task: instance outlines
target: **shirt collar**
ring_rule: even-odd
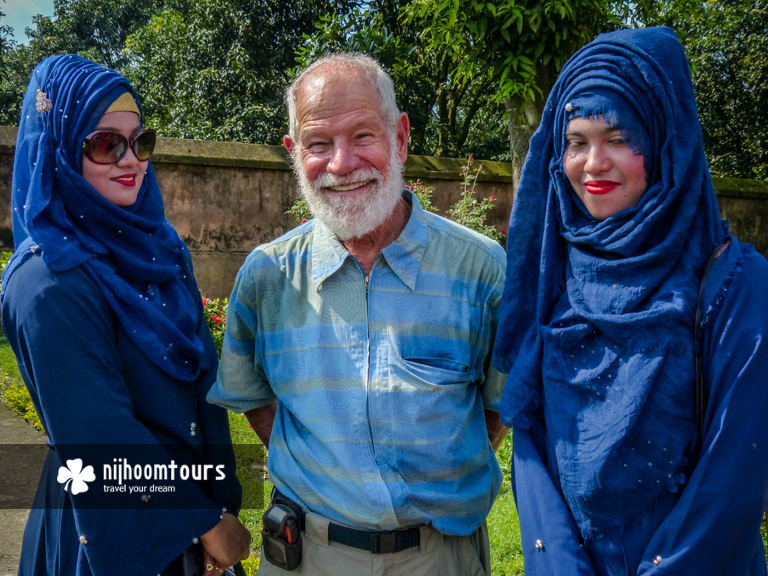
[[[425,212],[415,195],[410,190],[404,190],[404,198],[412,204],[411,214],[405,227],[398,238],[382,250],[381,254],[392,270],[404,284],[412,290],[415,290],[418,273],[427,242],[428,228],[425,218]],[[351,256],[338,239],[324,224],[316,220],[313,233],[312,252],[312,269],[314,284],[318,287],[329,277],[339,270],[346,259]]]

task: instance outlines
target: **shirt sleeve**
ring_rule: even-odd
[[[494,367],[492,361],[492,352],[494,348],[495,338],[498,329],[499,315],[505,279],[506,257],[500,245],[492,261],[494,265],[494,272],[492,282],[494,286],[488,306],[488,324],[489,336],[484,365],[484,372],[485,378],[482,384],[482,389],[481,393],[485,410],[499,411],[507,374],[501,372]]]
[[[135,417],[132,397],[122,373],[122,366],[116,343],[118,326],[105,298],[80,269],[52,273],[36,255],[17,269],[7,283],[3,306],[3,320],[5,329],[46,430],[62,459],[66,459],[69,451],[102,445],[158,444],[152,432]],[[219,521],[220,507],[191,483],[184,487],[184,496],[189,498],[189,509],[179,510],[141,509],[78,509],[77,496],[73,496],[75,521],[86,543],[82,544],[93,572],[110,574],[159,573],[197,537],[214,527]]]
[[[766,570],[760,526],[768,498],[768,396],[765,389],[768,370],[768,301],[764,293],[768,280],[768,262],[753,253],[742,265],[743,272],[733,280],[725,295],[722,308],[704,335],[705,384],[710,390],[700,457],[678,502],[650,540],[638,575],[765,574]]]
[[[257,281],[257,271],[251,272],[251,266],[258,252],[254,252],[248,258],[239,272],[229,301],[222,353],[216,381],[209,392],[207,398],[208,402],[222,406],[232,411],[240,413],[272,404],[276,397],[267,379],[258,349],[258,315],[259,287]]]
[[[587,555],[581,546],[577,526],[559,491],[550,477],[546,464],[544,430],[542,424],[532,417],[530,428],[513,429],[514,446],[512,468],[512,482],[519,518],[525,572],[525,576],[595,576],[595,572]]]

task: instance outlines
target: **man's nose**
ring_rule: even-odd
[[[334,174],[343,175],[350,173],[357,168],[358,159],[350,146],[344,142],[334,143],[334,148],[330,159],[327,166],[327,171]]]

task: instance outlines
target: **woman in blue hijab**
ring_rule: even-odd
[[[234,472],[234,457],[225,410],[206,404],[205,397],[215,378],[217,355],[203,312],[187,248],[165,218],[162,197],[149,159],[155,144],[154,131],[143,129],[138,99],[127,80],[118,73],[73,55],[48,58],[35,67],[23,104],[13,168],[12,211],[16,250],[4,274],[2,286],[2,322],[35,407],[48,436],[49,451],[24,536],[19,575],[56,575],[182,574],[184,560],[195,560],[212,574],[248,555],[250,535],[236,517],[240,504],[240,487]],[[173,494],[165,496],[152,490],[158,478],[149,465],[171,466]],[[142,488],[120,500],[119,488]]]
[[[671,29],[651,28],[603,34],[570,58],[548,98],[540,127],[532,138],[509,226],[507,279],[495,354],[496,365],[509,373],[501,411],[502,421],[514,429],[513,483],[520,519],[526,575],[765,575],[767,570],[759,527],[768,498],[768,395],[764,392],[768,367],[768,262],[750,246],[739,243],[721,220],[705,156],[689,69],[682,47]]]

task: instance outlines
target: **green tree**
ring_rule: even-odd
[[[0,68],[2,68],[0,83],[0,125],[18,125],[22,100],[25,93],[32,69],[36,62],[29,57],[29,51],[26,46],[11,43],[6,52],[2,55]]]
[[[480,154],[485,158],[500,159],[507,157],[508,149],[502,120],[503,110],[492,98],[491,81],[488,76],[474,78],[462,85],[452,82],[450,63],[425,41],[426,28],[398,17],[406,3],[398,0],[380,0],[369,4],[366,10],[357,9],[348,13],[324,16],[305,46],[301,48],[299,62],[303,67],[325,54],[336,51],[357,51],[366,53],[377,59],[392,75],[399,107],[408,113],[411,121],[410,149],[412,153],[440,156],[460,156],[471,153]]]
[[[160,10],[166,4],[166,0],[54,0],[54,14],[50,17],[39,15],[34,18],[35,28],[27,28],[33,58],[41,59],[55,54],[75,53],[113,69],[118,70],[127,63],[124,52],[126,38],[134,31],[147,23],[152,15]]]
[[[198,0],[169,8],[151,19],[148,24],[128,38],[125,56],[130,62],[123,70],[144,100],[148,123],[165,136],[248,142],[279,143],[286,126],[283,97],[290,70],[297,64],[295,51],[302,42],[302,35],[312,31],[314,22],[326,13],[347,10],[349,0]]]
[[[13,40],[9,37],[13,34],[13,30],[10,26],[2,24],[2,20],[5,15],[5,13],[0,10],[0,85],[1,87],[8,75],[7,68],[7,56],[13,47]]]
[[[507,112],[511,158],[517,183],[530,137],[539,123],[544,103],[558,72],[573,52],[595,36],[602,28],[607,18],[607,0],[552,0],[520,2],[516,0],[413,0],[405,9],[406,20],[423,27],[425,39],[438,58],[438,63],[448,65],[450,81],[456,86],[465,87],[478,80],[490,82],[490,91],[496,103],[503,104]]]
[[[715,175],[768,179],[768,0],[742,1],[724,2],[720,8],[707,2],[704,18],[689,36],[688,49],[694,65],[694,80],[703,127],[705,146],[709,152],[710,167]],[[723,21],[722,12],[729,16]],[[706,23],[706,32],[700,23]]]
[[[768,179],[768,0],[644,0],[614,8],[623,22],[630,26],[665,25],[675,29],[689,58],[707,155],[712,173],[717,176]]]
[[[133,31],[145,25],[153,12],[160,10],[166,0],[54,0],[54,12],[52,17],[38,15],[33,18],[34,27],[25,29],[30,40],[27,45],[15,44],[2,58],[6,76],[0,87],[0,124],[14,125],[18,123],[22,100],[33,68],[39,61],[56,54],[75,53],[111,68],[119,70],[125,65],[124,47],[127,36]]]

